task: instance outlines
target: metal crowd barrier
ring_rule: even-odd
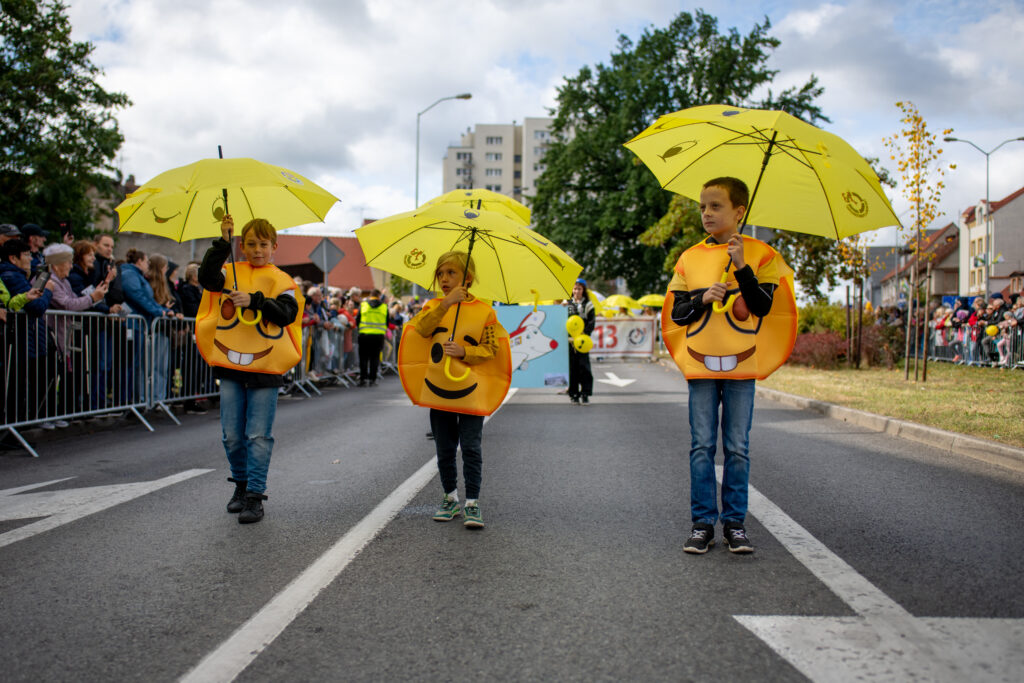
[[[40,316],[31,316],[23,311],[7,313],[7,323],[1,327],[2,335],[4,387],[2,428],[10,432],[19,443],[34,456],[39,456],[18,431],[22,428],[65,420],[113,414],[129,410],[152,432],[152,427],[140,413],[149,406],[147,371],[150,353],[146,322],[138,315],[112,315],[51,310]]]
[[[197,400],[217,396],[219,392],[213,373],[213,368],[207,364],[199,352],[195,339],[195,318],[164,318],[153,319],[149,330],[150,360],[147,371],[149,406],[161,408],[177,425],[181,424],[170,408],[171,404]]]
[[[0,431],[7,430],[34,458],[39,456],[18,430],[66,420],[115,415],[129,411],[150,431],[155,431],[141,412],[160,409],[178,425],[182,424],[171,409],[174,404],[215,397],[220,392],[211,367],[204,361],[195,343],[195,318],[160,318],[148,323],[142,316],[49,310],[41,317],[7,310],[7,324],[0,324],[0,370],[5,378],[0,409]],[[344,354],[344,329],[329,330],[313,327],[302,330],[303,355],[299,364],[286,375],[286,390],[296,389],[308,397],[322,394],[316,383],[326,381],[346,387],[354,386],[358,378],[357,343],[349,355]],[[381,367],[393,370],[396,344],[391,347]]]
[[[929,359],[939,361],[975,366],[998,367],[1024,369],[1024,331],[1020,326],[1013,328],[1006,335],[1001,329],[995,337],[985,334],[984,328],[972,328],[965,325],[958,328],[947,328],[943,330],[930,329],[928,352]]]

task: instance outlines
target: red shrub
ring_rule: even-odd
[[[814,332],[799,334],[796,339],[793,350],[788,361],[790,363],[825,369],[835,368],[839,363],[845,361],[846,351],[846,340],[836,332],[829,331],[827,332]]]

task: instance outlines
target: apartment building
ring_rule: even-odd
[[[549,118],[527,117],[522,124],[479,124],[462,134],[459,143],[448,147],[443,162],[443,192],[461,189],[483,188],[504,194],[524,203],[535,193],[536,178],[544,171],[543,158],[550,140],[550,127],[553,120]]]
[[[962,294],[972,296],[1001,291],[1012,283],[1013,273],[1024,269],[1024,186],[1000,200],[992,202],[987,218],[984,199],[962,212],[960,216],[960,239],[967,247],[960,252],[959,267],[959,290]],[[984,293],[986,268],[989,268],[989,291]],[[991,246],[986,242],[991,236]],[[986,217],[989,223],[986,227]]]

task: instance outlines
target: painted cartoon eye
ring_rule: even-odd
[[[441,344],[435,342],[431,347],[430,353],[431,359],[434,363],[440,363],[444,355],[443,348]]]
[[[224,320],[231,320],[235,315],[235,307],[233,301],[229,298],[223,298],[221,305],[221,315]]]

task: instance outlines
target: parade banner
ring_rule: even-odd
[[[598,317],[593,334],[593,347],[590,353],[592,357],[617,358],[651,357],[654,353],[658,321],[657,317],[618,317],[610,318]]]
[[[512,387],[527,388],[561,386],[568,386],[568,336],[566,330],[567,312],[565,307],[558,305],[535,306],[529,305],[497,305],[495,309],[499,321],[509,334],[512,362]]]

